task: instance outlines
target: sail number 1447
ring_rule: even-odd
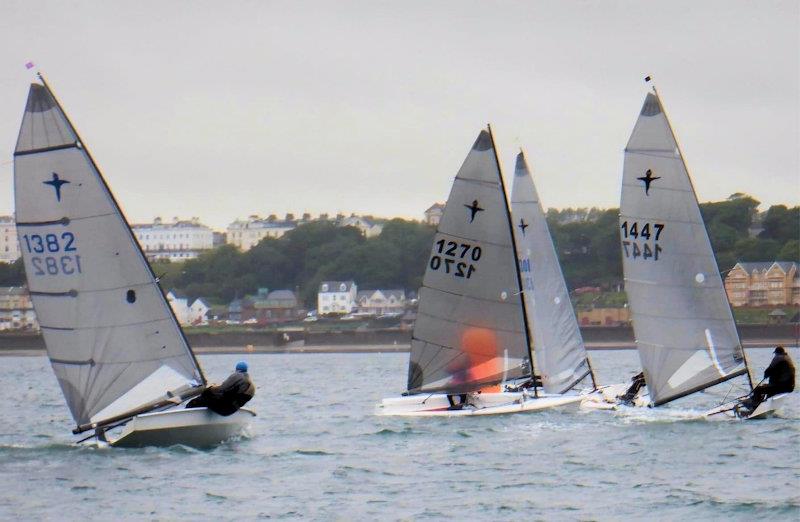
[[[635,259],[640,257],[644,260],[652,259],[654,261],[659,261],[659,255],[664,251],[658,243],[660,237],[665,227],[663,223],[654,223],[644,222],[642,223],[625,221],[620,225],[622,238],[622,244],[625,256]]]

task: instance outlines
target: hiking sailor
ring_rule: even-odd
[[[206,407],[219,415],[228,416],[233,414],[251,399],[255,393],[255,387],[248,373],[248,366],[246,362],[240,360],[235,367],[235,371],[220,385],[213,385],[206,388],[200,396],[192,400],[187,404],[186,408],[195,408]]]
[[[643,372],[640,372],[631,378],[631,384],[627,390],[626,393],[619,397],[619,401],[623,404],[629,405],[633,403],[634,400],[639,392],[646,384]]]
[[[779,394],[793,392],[795,385],[795,368],[791,359],[783,346],[777,346],[774,351],[774,356],[770,364],[764,372],[764,380],[769,379],[768,383],[761,383],[753,390],[750,396],[742,402],[743,406],[752,411],[766,399]]]

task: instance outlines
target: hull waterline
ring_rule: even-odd
[[[427,395],[423,394],[383,399],[381,403],[377,406],[376,413],[383,416],[450,417],[492,415],[531,412],[553,409],[566,410],[577,410],[580,406],[583,396],[579,395],[550,395],[540,394],[538,398],[526,393],[516,392],[502,392],[498,393],[489,393],[473,394],[468,398],[467,405],[459,409],[451,409],[446,394],[435,394]]]
[[[108,441],[112,447],[133,447],[156,446],[165,447],[179,444],[199,448],[211,447],[243,433],[255,416],[254,412],[243,408],[229,416],[222,416],[212,412],[206,408],[194,408],[192,409],[178,409],[136,416],[127,424],[118,438]]]

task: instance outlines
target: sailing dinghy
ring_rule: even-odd
[[[41,75],[42,84],[32,83],[14,155],[14,178],[17,228],[28,286],[52,367],[76,424],[75,434],[93,430],[98,438],[115,446],[182,445],[211,446],[241,432],[255,414],[244,409],[226,418],[205,409],[176,409],[182,402],[201,393],[207,381],[151,269],[117,203],[88,150]],[[122,434],[114,440],[105,438],[105,431],[122,426]]]
[[[637,346],[649,395],[644,402],[651,406],[659,406],[737,377],[746,376],[748,388],[753,389],[746,359],[692,183],[675,136],[657,92],[654,88],[648,93],[625,151],[619,222],[625,283]],[[753,415],[768,416],[779,404],[781,397],[776,397]]]
[[[584,393],[584,404],[603,404],[602,393],[618,386],[606,386],[598,388],[571,301],[555,247],[525,154],[521,151],[517,156],[511,196],[512,211],[525,308],[532,331],[534,366],[546,393],[553,394],[563,394],[575,389],[588,376],[591,380],[592,390],[599,393]]]
[[[533,373],[530,336],[524,301],[521,297],[521,283],[512,224],[501,171],[492,134],[490,127],[480,133],[455,179],[436,233],[419,297],[419,307],[412,340],[406,392],[401,397],[384,399],[378,406],[378,413],[384,415],[425,416],[464,416],[501,414],[580,406],[581,396],[550,394],[533,385],[532,390],[506,391],[503,385],[529,380]]]

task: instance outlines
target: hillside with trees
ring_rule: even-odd
[[[227,303],[235,297],[255,293],[260,286],[272,289],[297,289],[306,305],[313,308],[319,283],[324,280],[355,280],[361,289],[378,288],[399,288],[415,292],[420,286],[435,230],[426,224],[399,219],[387,221],[379,237],[366,238],[354,227],[338,227],[329,222],[319,221],[301,225],[278,239],[267,238],[245,253],[227,244],[184,263],[154,262],[153,266],[164,288],[177,288],[191,297],[205,297],[216,303]],[[725,273],[738,261],[761,261],[780,260],[800,262],[800,207],[773,206],[760,215],[757,211],[758,201],[744,194],[734,194],[725,201],[704,203],[701,207],[721,272]],[[622,283],[622,270],[618,231],[618,209],[550,209],[547,216],[569,287],[598,286],[611,290]],[[24,282],[21,261],[8,265],[0,264],[0,285],[18,285]]]

